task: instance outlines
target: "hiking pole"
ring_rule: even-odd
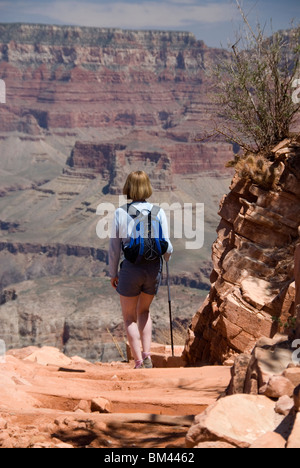
[[[170,286],[169,266],[168,262],[166,262],[166,263],[167,273],[167,277],[168,295],[169,309],[170,327],[171,341],[172,357],[174,357],[174,349],[173,334],[172,315],[171,295]]]

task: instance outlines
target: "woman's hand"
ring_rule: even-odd
[[[115,278],[111,278],[111,284],[114,289],[117,289],[118,284],[119,280],[118,277],[113,277]]]

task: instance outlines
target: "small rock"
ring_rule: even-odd
[[[44,432],[47,433],[51,433],[49,434],[55,433],[57,429],[56,424],[52,423],[48,423],[50,424],[46,424],[43,428]]]
[[[231,395],[235,394],[244,393],[246,376],[248,367],[251,360],[251,356],[246,354],[242,354],[237,357],[231,370],[231,376],[232,376],[230,384],[227,390],[227,395]]]
[[[107,426],[104,422],[98,421],[93,421],[92,424],[92,428],[94,432],[103,432],[107,431]]]
[[[74,448],[71,444],[63,443],[64,442],[57,444],[56,443],[55,448],[60,449],[74,449]]]
[[[0,434],[0,447],[5,448],[12,448],[6,445],[11,442],[11,438],[10,435],[8,431],[2,431]]]
[[[222,364],[225,366],[231,367],[234,366],[235,362],[235,360],[231,358],[229,359],[228,359]]]
[[[276,418],[276,414],[274,410],[275,404],[269,399],[263,396],[255,395],[236,394],[222,398],[214,404],[207,408],[205,412],[197,416],[186,437],[186,445],[189,448],[197,447],[199,443],[206,442],[222,441],[241,448],[246,448],[250,446],[263,434],[274,431],[277,426]]]
[[[47,366],[48,365],[52,365],[61,367],[62,366],[68,366],[72,364],[72,360],[63,354],[59,349],[53,347],[45,346],[44,347],[37,349],[23,360],[28,361],[35,362],[38,364]]]
[[[52,444],[49,442],[40,442],[42,443],[37,443],[31,446],[32,449],[49,449],[53,448]]]
[[[279,398],[282,396],[286,395],[290,397],[292,397],[294,389],[294,387],[290,380],[280,375],[273,375],[269,380],[268,384],[264,388],[260,390],[260,393],[270,398]]]
[[[274,448],[281,449],[285,448],[286,442],[286,441],[280,434],[273,432],[268,432],[266,433],[261,436],[252,444],[250,448],[252,449],[256,448],[257,449],[264,449],[262,448],[269,449]]]
[[[294,387],[300,385],[300,368],[296,367],[290,367],[283,372],[283,376],[291,381]]]
[[[111,402],[108,400],[104,398],[98,397],[99,398],[94,398],[91,402],[91,411],[94,412],[106,413],[110,413],[112,408],[111,406]]]
[[[12,438],[7,434],[2,441],[0,439],[0,444],[1,448],[6,449],[10,449],[14,448],[14,443]]]
[[[0,417],[0,430],[7,429],[7,421]]]
[[[286,395],[285,395],[281,397],[280,397],[275,406],[275,412],[282,415],[287,416],[290,412],[294,406],[294,402],[293,399]]]
[[[90,413],[91,411],[91,404],[86,400],[80,400],[78,404],[74,409],[75,413],[76,412],[79,410],[86,413]]]

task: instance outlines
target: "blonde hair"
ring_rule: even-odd
[[[150,180],[148,175],[143,171],[137,171],[131,173],[127,178],[126,182],[123,189],[123,195],[127,196],[127,198],[136,201],[140,201],[145,200],[151,196],[153,192]]]

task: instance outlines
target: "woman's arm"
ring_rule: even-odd
[[[164,239],[168,242],[168,249],[164,256],[165,261],[167,262],[169,261],[174,250],[171,242],[169,236],[169,230],[167,218],[164,210],[162,209],[161,209],[158,215],[161,223],[163,235]]]
[[[121,243],[122,241],[119,235],[119,215],[117,210],[114,217],[113,222],[111,233],[111,236],[109,244],[109,274],[111,278],[115,280],[118,276],[118,271],[121,253]],[[116,282],[114,280],[114,285]]]

